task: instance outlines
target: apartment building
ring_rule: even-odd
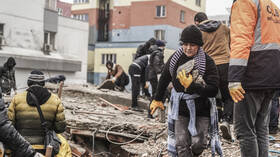
[[[89,22],[89,49],[91,50],[88,55],[89,70],[88,77],[90,77],[90,82],[98,84],[104,80],[107,70],[105,66],[106,60],[111,60],[116,63],[122,65],[126,72],[133,59],[137,47],[142,44],[150,38],[153,37],[167,42],[165,58],[166,60],[171,55],[178,46],[180,34],[183,28],[190,24],[193,24],[193,18],[196,13],[200,11],[205,11],[205,0],[74,0],[74,4],[72,6],[72,13],[73,17],[77,17],[85,19]]]

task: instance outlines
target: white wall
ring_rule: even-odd
[[[71,78],[72,82],[82,83],[86,83],[87,77],[87,66],[88,44],[88,35],[89,27],[87,22],[80,21],[65,17],[59,16],[58,23],[58,32],[56,36],[56,42],[58,53],[59,53],[67,58],[69,56],[79,60],[82,61],[82,68],[81,72],[76,72],[74,76],[74,77]]]
[[[6,39],[6,44],[0,52],[0,57],[6,57],[13,56],[22,64],[20,68],[16,68],[16,79],[18,88],[26,87],[26,82],[28,74],[32,71],[34,65],[34,69],[38,68],[38,62],[35,64],[32,61],[32,67],[24,67],[25,64],[30,64],[30,60],[35,60],[38,58],[45,63],[41,65],[49,64],[47,62],[55,60],[62,63],[69,60],[71,61],[82,62],[81,71],[75,72],[69,72],[54,70],[44,71],[47,78],[62,74],[66,76],[67,82],[76,83],[86,83],[87,77],[87,60],[88,38],[88,23],[83,22],[59,16],[58,23],[58,31],[56,35],[56,44],[55,42],[56,52],[53,52],[49,55],[44,55],[41,49],[43,47],[44,33],[44,14],[45,0],[0,0],[0,23],[4,23],[4,36]],[[27,56],[29,60],[28,63],[24,60]],[[0,62],[1,67],[5,62]]]
[[[35,0],[37,1],[31,0],[2,0],[0,3],[0,23],[4,23],[4,36],[8,45],[10,46],[24,48],[40,50],[43,42],[43,27],[44,5],[44,0]]]

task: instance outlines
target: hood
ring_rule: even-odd
[[[220,21],[208,20],[206,21],[204,21],[198,25],[198,26],[201,31],[208,32],[213,32],[217,30],[221,24],[221,23]]]
[[[40,105],[41,105],[47,102],[51,95],[51,93],[47,90],[49,89],[40,86],[34,85],[27,89],[27,95],[26,99],[27,103],[31,106],[36,106],[35,102],[32,98],[30,94],[30,92],[32,92],[38,100],[39,104]]]
[[[4,63],[4,67],[8,69],[12,69],[16,64],[15,59],[13,57],[9,57],[6,63]]]

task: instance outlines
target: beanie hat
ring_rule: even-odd
[[[199,12],[195,15],[194,20],[195,21],[199,22],[199,23],[208,19],[207,15],[203,12]]]
[[[180,41],[182,41],[184,43],[193,43],[199,46],[202,46],[203,44],[202,38],[202,34],[198,27],[194,25],[190,25],[188,26],[182,31]]]
[[[36,85],[44,86],[45,84],[45,78],[44,73],[38,70],[33,70],[29,75],[27,82],[28,87],[29,86],[37,84]]]
[[[166,45],[165,44],[164,42],[160,40],[156,40],[156,44],[158,47],[162,47]]]

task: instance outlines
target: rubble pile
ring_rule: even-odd
[[[167,123],[159,123],[157,119],[151,119],[147,118],[147,111],[139,112],[133,111],[129,109],[130,101],[130,95],[131,94],[105,90],[101,91],[91,86],[84,87],[78,86],[69,86],[63,88],[62,100],[66,110],[65,110],[67,122],[67,135],[72,147],[76,149],[76,152],[80,152],[80,154],[88,154],[88,156],[92,156],[93,152],[97,156],[103,157],[104,156],[119,156],[124,157],[129,156],[136,157],[157,157],[162,156],[167,157]],[[221,139],[224,156],[235,157],[241,156],[240,153],[238,141],[231,142],[223,139]],[[280,136],[279,134],[275,136],[270,136],[270,150],[274,150],[279,151]],[[211,152],[208,148],[200,157],[207,157],[211,156]],[[101,145],[100,142],[104,144],[107,148],[100,150],[97,145]],[[278,156],[280,155],[272,152],[269,154],[272,156]],[[148,104],[149,101],[141,100],[143,104]],[[74,137],[79,137],[78,140],[73,138]],[[95,145],[93,150],[92,145]]]

